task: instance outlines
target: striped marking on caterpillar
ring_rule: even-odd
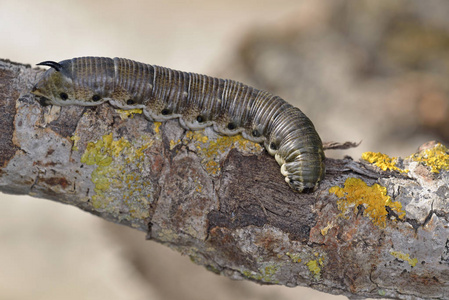
[[[42,103],[63,106],[70,105],[93,106],[108,102],[115,107],[127,110],[140,108],[149,121],[162,121],[178,118],[182,127],[189,130],[196,130],[211,126],[218,134],[229,135],[241,134],[245,139],[263,144],[268,152],[274,157],[281,167],[281,171],[290,187],[299,192],[310,192],[315,190],[325,174],[324,157],[322,142],[311,121],[297,108],[289,104],[279,97],[232,80],[216,78],[198,74],[179,71],[120,58],[81,57],[58,62],[46,61],[37,65],[51,66],[31,90],[34,95],[41,97]]]

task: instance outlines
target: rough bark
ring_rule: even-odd
[[[146,232],[148,238],[177,250],[212,271],[234,279],[252,280],[262,284],[278,284],[292,287],[300,285],[335,294],[342,294],[352,298],[441,299],[449,297],[449,171],[432,172],[431,166],[412,158],[396,161],[403,173],[397,168],[384,171],[371,164],[350,160],[326,159],[327,175],[317,191],[310,194],[299,194],[288,188],[277,164],[260,146],[236,137],[221,137],[211,131],[185,132],[175,120],[164,123],[150,123],[138,112],[130,114],[116,110],[107,104],[94,108],[41,106],[29,92],[41,70],[3,60],[0,64],[0,190],[5,193],[29,195],[73,205],[113,222],[127,225]]]

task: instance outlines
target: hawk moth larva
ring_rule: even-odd
[[[225,135],[241,134],[244,138],[257,143],[263,143],[266,149],[278,162],[287,183],[295,190],[301,192],[309,192],[315,190],[325,173],[324,154],[321,140],[312,123],[299,109],[289,104],[279,97],[232,80],[222,79],[191,73],[183,72],[121,58],[82,57],[58,62],[46,61],[37,65],[51,66],[33,88],[32,93],[42,98],[46,103],[60,106],[73,105],[94,106],[108,101],[112,106],[124,109],[142,108],[146,118],[152,121],[163,121],[179,117],[180,125],[189,130],[197,130],[211,125],[216,132]]]

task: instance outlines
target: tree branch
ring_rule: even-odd
[[[410,158],[390,161],[388,157],[373,153],[364,155],[367,162],[355,162],[348,158],[343,160],[326,159],[327,174],[318,191],[311,194],[299,194],[288,188],[277,164],[260,146],[237,137],[218,136],[212,130],[185,132],[175,120],[164,123],[149,123],[138,111],[128,112],[116,110],[107,104],[94,108],[41,106],[29,92],[41,70],[3,60],[0,64],[0,190],[5,193],[25,194],[73,205],[113,222],[127,225],[146,232],[148,238],[173,248],[214,272],[236,279],[248,279],[259,283],[291,286],[306,285],[318,290],[353,298],[374,297],[409,299],[449,298],[449,173],[447,169],[449,156],[444,147],[434,145]]]

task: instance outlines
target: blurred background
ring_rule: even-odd
[[[449,69],[449,2],[442,0],[427,1],[355,0],[312,1],[298,0],[157,1],[153,0],[11,1],[1,0],[0,5],[0,58],[33,65],[46,60],[56,61],[79,56],[96,56],[123,57],[182,70],[235,79],[276,94],[302,109],[312,120],[324,141],[363,141],[359,147],[351,150],[327,152],[327,156],[340,158],[348,154],[357,160],[364,151],[379,151],[394,156],[408,156],[426,141],[437,139],[449,144],[449,87],[447,81]],[[144,233],[106,222],[72,207],[44,200],[0,194],[0,299],[187,299],[324,299],[346,299],[345,297],[328,295],[306,288],[289,288],[234,281],[211,273],[172,250],[145,239]]]

